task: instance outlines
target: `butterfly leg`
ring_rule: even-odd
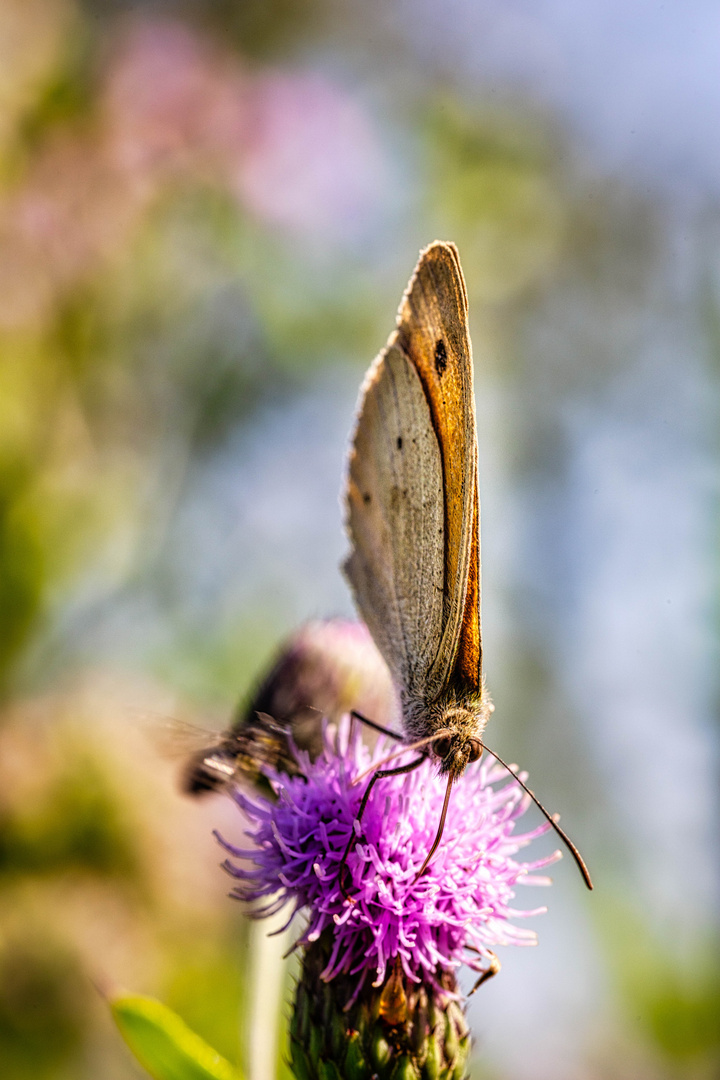
[[[478,978],[468,996],[472,996],[482,984],[499,973],[501,969],[501,965],[499,960],[495,954],[490,952],[490,962],[488,968],[483,971]]]
[[[380,779],[411,772],[422,764],[428,755],[422,754],[411,762],[405,765],[393,769],[379,770],[372,776],[363,795],[355,821],[361,822],[366,806],[375,783]],[[347,871],[347,859],[353,846],[357,839],[355,831],[355,822],[353,824],[349,839],[341,860],[338,872],[340,888],[344,898],[350,902],[354,902],[348,893],[345,886],[345,875]]]
[[[398,741],[402,741],[403,737],[402,735],[389,729],[366,717],[356,710],[351,710],[350,714],[352,719],[356,719],[367,726],[377,731]]]

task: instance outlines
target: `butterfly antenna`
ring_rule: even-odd
[[[449,803],[452,784],[455,777],[451,772],[448,778],[448,781],[438,829],[435,838],[420,870],[412,881],[414,885],[425,871],[439,845],[443,834]]]
[[[587,867],[578,849],[558,823],[555,817],[548,812],[535,795],[510,766],[496,753],[484,745],[485,750],[508,771],[540,810],[572,855],[576,863],[586,885],[589,890],[593,890],[593,884]]]

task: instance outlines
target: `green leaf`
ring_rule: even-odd
[[[110,1000],[113,1016],[124,1039],[138,1060],[155,1080],[242,1080],[241,1074],[194,1032],[171,1010],[157,1000],[139,995],[118,995]]]

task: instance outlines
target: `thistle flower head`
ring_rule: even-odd
[[[436,834],[446,783],[429,760],[412,772],[378,781],[359,825],[356,820],[367,779],[357,780],[389,751],[382,741],[371,752],[345,719],[338,728],[326,727],[323,753],[313,762],[302,752],[297,755],[302,775],[290,777],[277,773],[269,777],[277,796],[275,800],[237,790],[235,798],[250,820],[251,847],[241,848],[220,839],[231,857],[224,865],[237,881],[233,894],[244,900],[268,900],[254,914],[272,914],[287,904],[293,905],[288,923],[302,910],[307,918],[297,945],[310,946],[322,937],[331,942],[321,976],[325,983],[340,975],[355,977],[357,994],[371,971],[373,986],[381,986],[399,965],[408,983],[419,983],[448,998],[448,975],[464,964],[478,972],[487,968],[495,945],[534,945],[535,932],[516,926],[514,921],[546,910],[516,910],[512,906],[517,884],[547,884],[547,879],[533,873],[559,858],[559,853],[530,862],[517,861],[518,852],[550,827],[546,824],[522,834],[514,831],[529,802],[519,786],[495,763],[482,761],[471,765],[453,788],[442,842],[422,877],[417,877]],[[341,861],[352,829],[358,837],[347,858],[343,893],[340,880]]]

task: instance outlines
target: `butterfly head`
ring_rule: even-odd
[[[483,747],[481,740],[474,738],[463,741],[459,736],[443,736],[433,745],[433,754],[439,759],[441,775],[447,775],[451,773],[456,776],[460,776],[464,771],[467,765],[479,759],[482,755]]]
[[[467,765],[480,759],[483,751],[483,744],[480,735],[477,715],[463,709],[458,709],[446,714],[445,724],[437,739],[432,744],[432,754],[439,761],[441,774],[458,776],[463,773]]]

